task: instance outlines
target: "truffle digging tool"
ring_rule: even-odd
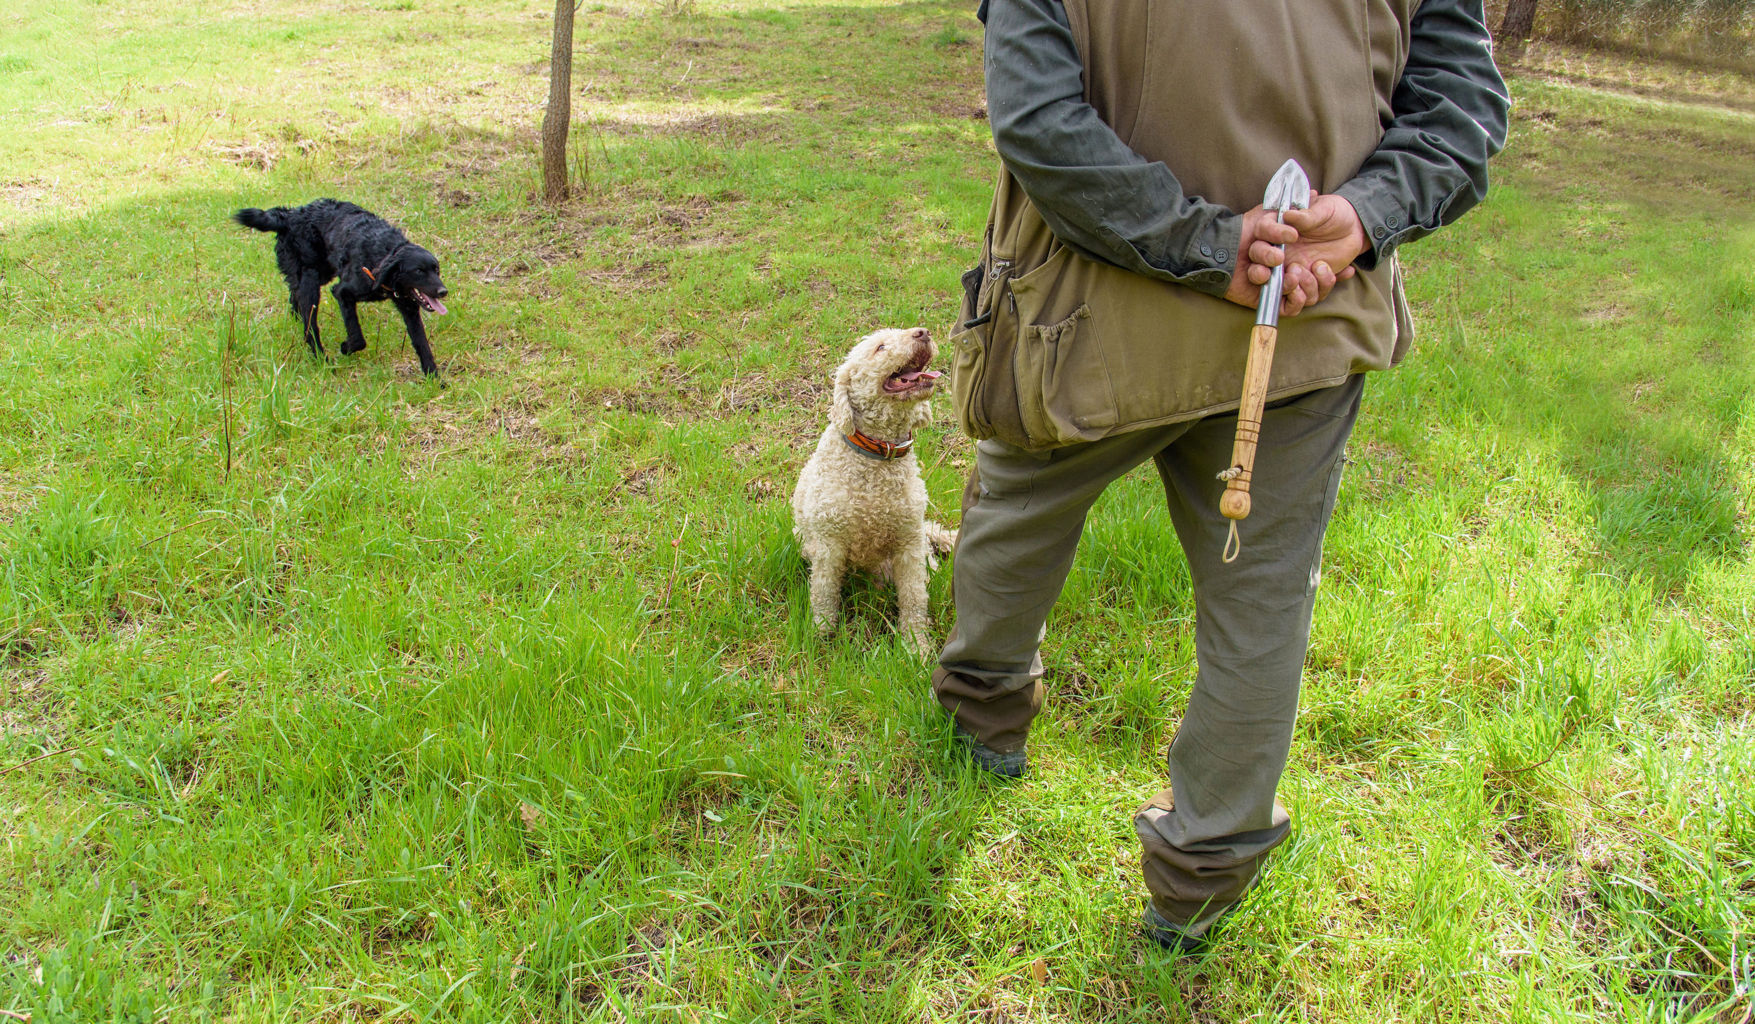
[[[1250,484],[1277,336],[1277,325],[1283,289],[1284,265],[1275,267],[1269,282],[1261,291],[1256,322],[1251,334],[1231,465],[1218,476],[1227,483],[1220,502],[1220,512],[1232,522],[1223,560],[1233,562],[1240,550],[1236,521],[1246,518],[1251,510]],[[1285,209],[1308,209],[1310,188],[1306,173],[1295,160],[1287,160],[1272,177],[1264,193],[1263,208],[1277,211],[1277,220],[1283,222]]]

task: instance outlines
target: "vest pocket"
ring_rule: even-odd
[[[969,437],[979,440],[992,436],[991,428],[984,418],[981,409],[988,343],[981,326],[957,332],[949,339],[953,350],[951,371],[953,400],[960,426]]]
[[[1050,448],[1101,438],[1118,422],[1116,397],[1095,316],[1089,302],[1094,300],[1097,265],[1077,257],[1063,245],[1055,249],[1042,264],[1011,280],[1016,323],[1015,387],[1028,449]]]
[[[996,419],[1016,420],[995,407],[995,400],[1012,397],[996,388],[992,379],[994,366],[1011,359],[1015,344],[1015,303],[1009,291],[1011,260],[991,259],[962,275],[963,295],[956,332],[948,339],[953,349],[951,372],[952,394],[959,424],[970,437],[979,441],[1007,433],[994,425]]]
[[[1029,366],[1021,375],[1024,380],[1040,380],[1039,389],[1024,402],[1026,429],[1037,444],[1063,445],[1096,439],[1117,423],[1117,400],[1089,305],[1081,302],[1068,316],[1052,324],[1033,324],[1026,326],[1022,357]]]

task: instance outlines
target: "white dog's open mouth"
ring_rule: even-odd
[[[444,315],[447,311],[446,307],[436,298],[427,295],[418,289],[411,289],[412,295],[425,310],[436,315]]]
[[[923,347],[915,359],[885,380],[883,388],[886,393],[896,395],[923,390],[930,390],[936,381],[942,374],[936,371],[925,370],[925,366],[930,359],[930,351]]]

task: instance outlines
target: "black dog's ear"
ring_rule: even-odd
[[[374,273],[376,285],[389,290],[394,290],[391,283],[401,271],[406,248],[398,248],[388,256]]]

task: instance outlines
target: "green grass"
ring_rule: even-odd
[[[18,1],[0,21],[0,675],[0,1017],[63,1021],[929,1020],[1747,1021],[1755,923],[1755,579],[1749,518],[1755,485],[1755,192],[1750,114],[1521,78],[1512,139],[1485,207],[1405,255],[1422,334],[1406,366],[1373,379],[1332,531],[1285,800],[1296,829],[1223,942],[1206,959],[1167,960],[1132,935],[1141,889],[1130,811],[1164,784],[1161,757],[1193,675],[1189,581],[1151,476],[1128,477],[1099,506],[1046,644],[1049,696],[1023,785],[976,778],[949,746],[918,661],[892,639],[884,590],[856,583],[842,633],[815,640],[785,498],[822,422],[826,374],[856,336],[879,324],[946,326],[984,218],[994,167],[980,97],[978,31],[963,4],[600,3],[580,9],[574,154],[586,189],[560,210],[533,203],[550,7],[532,3],[194,4]],[[302,352],[266,239],[227,222],[231,210],[331,194],[389,214],[444,260],[452,313],[431,323],[446,388],[423,382],[388,310],[363,310],[370,349],[325,367]],[[937,516],[951,520],[970,450],[943,413],[921,442]],[[932,591],[944,627],[947,573]]]

